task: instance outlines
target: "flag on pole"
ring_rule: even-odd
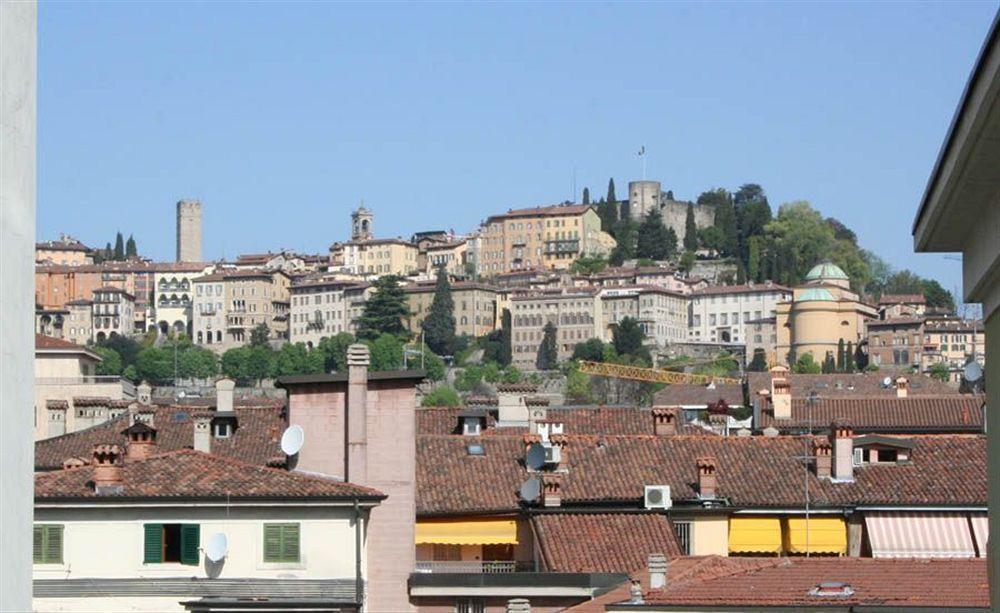
[[[639,156],[644,156],[645,152],[646,151],[644,146],[642,146],[638,153]]]

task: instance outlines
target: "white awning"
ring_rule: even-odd
[[[961,513],[908,513],[874,512],[866,515],[866,526],[873,557],[921,557],[930,558],[975,557],[975,548],[967,514]]]
[[[986,557],[988,539],[989,535],[988,514],[970,514],[970,521],[973,533],[979,554],[979,557]]]

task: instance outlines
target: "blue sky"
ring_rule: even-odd
[[[898,266],[936,277],[949,289],[960,283],[960,263],[935,255],[913,256],[910,232],[913,216],[969,72],[998,5],[994,2],[902,3],[451,4],[42,3],[39,12],[39,238],[52,238],[64,230],[95,246],[113,238],[115,230],[134,233],[142,254],[168,260],[174,255],[173,203],[184,197],[200,198],[205,206],[205,256],[212,258],[285,247],[318,252],[348,235],[348,214],[361,198],[375,211],[379,236],[408,235],[422,229],[470,230],[491,212],[570,199],[573,183],[601,195],[613,175],[620,193],[642,170],[635,153],[644,144],[649,152],[647,174],[684,199],[716,186],[734,189],[746,181],[763,184],[773,205],[802,198],[857,231],[861,244]]]

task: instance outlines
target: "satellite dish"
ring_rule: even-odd
[[[982,378],[983,374],[983,369],[977,362],[973,361],[966,364],[963,370],[964,378],[970,382],[975,382]]]
[[[186,395],[187,394],[183,391],[180,391],[178,394],[179,398],[184,398]]]
[[[892,385],[892,381],[891,377],[887,376],[883,379],[882,384],[884,385],[882,386],[887,388],[891,386]]]
[[[208,559],[213,562],[218,562],[224,558],[228,552],[228,540],[226,534],[222,533],[214,533],[209,538],[204,549],[205,554]]]
[[[283,452],[288,456],[292,456],[298,453],[301,449],[304,442],[304,432],[300,425],[292,425],[286,429],[282,436],[280,445]]]
[[[539,479],[535,477],[530,477],[524,481],[520,489],[520,498],[525,502],[531,503],[537,501],[541,493],[541,483]]]
[[[527,468],[534,470],[539,470],[544,466],[546,453],[545,447],[540,443],[536,442],[529,446],[528,450],[525,456],[525,464]]]

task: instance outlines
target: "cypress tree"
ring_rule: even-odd
[[[589,188],[585,187],[583,190],[582,202],[584,205],[588,205],[591,203],[590,200],[590,195]]]
[[[606,200],[609,204],[615,205],[617,204],[617,200],[615,192],[615,186],[613,178],[610,178],[609,181]]]
[[[136,243],[131,233],[126,243],[125,252],[126,259],[127,258],[133,257],[137,256],[137,248]]]
[[[107,261],[113,259],[113,250],[110,242],[107,242],[104,251],[104,260]]]
[[[683,241],[684,250],[693,251],[697,250],[698,245],[697,228],[694,213],[693,204],[689,202],[686,209],[685,228],[685,233]]]
[[[427,315],[422,324],[422,328],[424,332],[424,340],[431,351],[440,356],[449,356],[454,354],[456,337],[456,322],[454,314],[454,302],[448,277],[444,266],[439,266],[437,273],[437,283],[434,296]]]
[[[358,320],[358,339],[374,341],[383,334],[391,334],[403,340],[409,339],[409,333],[403,323],[403,319],[409,317],[410,313],[406,304],[406,298],[397,276],[388,275],[379,278],[375,283],[376,290],[368,299],[365,304],[363,313]]]
[[[838,342],[836,369],[837,372],[846,372],[845,344],[844,338],[840,338]]]
[[[536,362],[536,368],[539,370],[552,370],[556,368],[558,364],[557,337],[557,328],[550,320],[543,328],[543,338],[539,346]]]
[[[852,341],[848,341],[846,346],[845,353],[845,370],[847,373],[851,373],[855,372],[854,352],[853,343]]]
[[[748,371],[757,372],[763,372],[767,370],[767,361],[765,352],[763,348],[756,348],[754,351],[752,361],[748,364],[747,369]]]
[[[860,344],[856,348],[854,356],[855,366],[858,371],[863,371],[867,368],[868,364],[868,356],[862,350]]]
[[[822,373],[826,374],[830,374],[836,372],[836,367],[833,355],[829,350],[826,354],[824,361],[822,365]]]
[[[511,364],[512,360],[512,317],[509,309],[503,309],[501,316],[501,353],[499,362],[501,366],[505,367]]]
[[[603,196],[597,205],[597,213],[601,220],[601,230],[608,233],[612,233],[618,218],[616,207],[612,204],[608,203]]]
[[[621,266],[625,260],[636,258],[636,225],[631,219],[624,219],[616,223],[614,227],[613,235],[616,241],[616,245],[613,249],[609,257],[609,263],[615,266]]]
[[[124,240],[121,232],[120,231],[117,233],[113,255],[113,256],[116,261],[122,261],[125,259],[125,255]]]

